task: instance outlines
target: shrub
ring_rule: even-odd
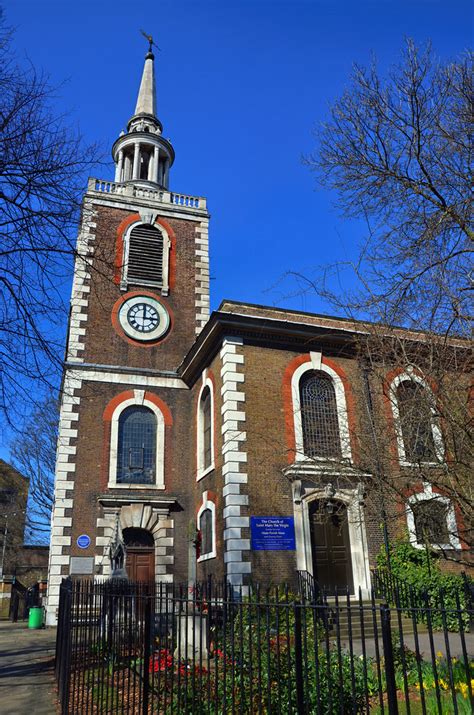
[[[439,557],[434,553],[424,549],[417,549],[405,540],[397,540],[390,545],[390,566],[391,574],[411,587],[413,593],[420,604],[427,603],[434,609],[431,613],[432,624],[434,628],[443,627],[443,617],[440,609],[446,609],[445,617],[448,629],[452,631],[458,631],[461,624],[466,628],[469,620],[467,613],[460,617],[456,611],[459,603],[461,609],[466,609],[468,605],[464,580],[460,575],[443,573],[439,564]],[[388,572],[388,563],[385,549],[381,549],[377,559],[377,565],[379,569]],[[425,613],[422,620],[426,620]]]

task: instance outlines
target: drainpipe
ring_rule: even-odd
[[[366,366],[362,366],[362,372],[363,376],[367,410],[371,429],[371,433],[376,461],[375,469],[378,482],[380,485],[383,472],[378,450],[378,445],[374,420],[374,410],[369,378],[369,374],[370,368]],[[391,563],[389,539],[384,493],[382,489],[381,496],[381,511],[383,530],[384,545],[387,561],[388,570],[391,571]]]

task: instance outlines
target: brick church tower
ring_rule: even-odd
[[[149,49],[145,61],[135,112],[111,149],[116,168],[114,182],[90,179],[84,201],[77,246],[63,386],[49,570],[48,624],[56,621],[61,579],[66,575],[107,577],[110,573],[110,547],[122,540],[127,546],[127,571],[132,579],[185,580],[188,576],[189,514],[194,512],[189,476],[193,470],[189,445],[191,394],[176,370],[209,317],[208,213],[205,199],[170,192],[170,171],[176,155],[170,142],[164,138],[157,114],[153,52]]]

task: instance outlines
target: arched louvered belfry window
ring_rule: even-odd
[[[136,484],[151,484],[155,483],[156,465],[156,442],[157,422],[155,414],[149,408],[141,406],[132,406],[125,409],[120,415],[118,429],[117,462],[117,483]]]
[[[432,420],[432,413],[429,393],[424,385],[414,380],[404,380],[397,385],[396,394],[399,418],[406,460],[413,463],[420,462],[432,462],[436,460],[436,451],[433,437]]]
[[[341,443],[335,390],[332,379],[321,371],[307,371],[300,380],[300,403],[304,454],[309,457],[337,458],[341,456]]]
[[[129,235],[128,240],[127,271],[126,270],[127,284],[162,286],[164,281],[163,273],[164,267],[164,238],[162,232],[152,225],[144,224],[139,224],[132,229]]]

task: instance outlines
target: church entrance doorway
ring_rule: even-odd
[[[123,530],[123,537],[126,548],[126,569],[128,577],[131,581],[151,583],[155,581],[155,557],[154,540],[152,535],[144,529],[138,528],[127,528]]]
[[[348,587],[350,593],[354,594],[354,588],[347,508],[342,502],[331,500],[314,500],[309,505],[313,570],[314,577],[322,589],[329,595],[334,595],[338,593],[345,593]]]

